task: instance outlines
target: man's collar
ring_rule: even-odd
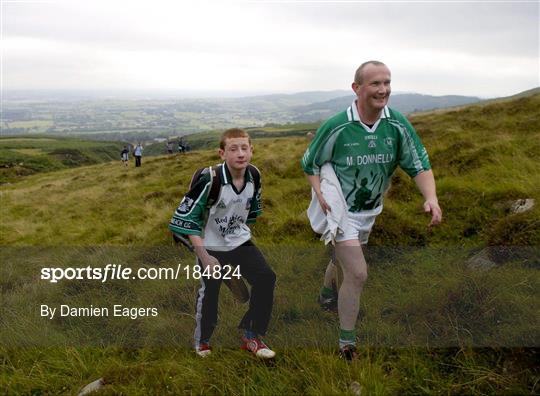
[[[361,120],[358,112],[356,98],[352,103],[347,110],[348,121],[354,121],[361,122]],[[381,112],[379,119],[386,118],[390,116],[388,106],[385,106]]]

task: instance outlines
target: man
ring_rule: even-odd
[[[335,240],[335,255],[343,273],[343,281],[338,293],[337,302],[340,326],[340,356],[349,360],[356,358],[356,334],[355,327],[359,309],[359,297],[367,277],[367,267],[361,245],[366,243],[376,216],[381,213],[384,193],[397,166],[401,167],[413,179],[424,198],[424,211],[432,216],[430,226],[440,223],[443,215],[437,200],[435,183],[427,153],[413,127],[403,115],[387,106],[391,90],[391,73],[386,65],[378,61],[367,61],[357,69],[352,86],[356,98],[348,109],[334,116],[321,125],[302,159],[302,166],[315,193],[319,204],[325,214],[332,210],[322,194],[319,172],[324,163],[330,163],[338,179],[347,207],[347,221],[342,233],[337,234]],[[327,283],[320,294],[332,295]]]
[[[260,174],[256,167],[250,165],[253,149],[249,135],[242,129],[233,128],[224,132],[221,138],[219,154],[224,163],[216,167],[207,168],[200,174],[190,190],[182,200],[169,225],[170,230],[176,234],[187,235],[196,253],[201,272],[213,275],[201,277],[201,287],[198,292],[196,307],[195,352],[203,358],[211,354],[210,340],[218,320],[218,298],[222,280],[226,275],[224,266],[239,268],[241,275],[251,286],[251,296],[249,302],[249,308],[238,326],[243,332],[241,348],[250,352],[262,359],[271,359],[276,355],[260,338],[265,335],[271,316],[276,276],[257,247],[251,242],[251,232],[248,224],[254,222],[261,212],[260,198]],[[220,191],[215,202],[210,202],[215,180],[219,183]],[[236,270],[231,275],[235,276]]]

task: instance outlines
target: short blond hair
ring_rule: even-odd
[[[354,82],[359,85],[361,85],[363,81],[363,71],[366,66],[370,64],[374,65],[375,66],[387,66],[382,62],[374,60],[370,60],[361,64],[356,71],[354,77]]]
[[[220,142],[220,149],[224,150],[225,148],[226,143],[226,139],[233,138],[244,138],[244,137],[248,138],[249,145],[250,143],[251,145],[251,140],[249,135],[245,130],[238,128],[232,128],[227,130],[221,135]]]

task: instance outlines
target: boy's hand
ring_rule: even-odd
[[[190,242],[192,243],[193,247],[198,258],[201,263],[203,270],[209,266],[214,272],[214,269],[217,265],[216,271],[221,269],[221,267],[218,260],[214,257],[210,255],[206,249],[205,249],[203,240],[200,236],[194,235],[189,235]]]
[[[208,254],[201,258],[200,259],[201,263],[204,271],[207,267],[210,267],[212,271],[218,271],[222,268],[219,262],[216,257],[209,255],[211,254]]]

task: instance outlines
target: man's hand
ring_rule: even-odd
[[[307,179],[316,195],[320,205],[325,215],[330,211],[331,213],[331,209],[323,197],[320,186],[320,176],[318,175],[312,175],[306,174]]]
[[[331,208],[330,207],[325,200],[321,192],[317,193],[316,193],[319,203],[325,215],[328,213],[326,212],[331,212]]]
[[[434,226],[440,224],[440,223],[442,219],[442,212],[441,208],[440,208],[437,200],[426,200],[423,205],[425,214],[426,213],[431,213],[432,216],[431,221],[429,224],[429,227]]]
[[[426,213],[431,213],[432,217],[429,227],[436,225],[440,223],[442,219],[442,211],[439,206],[436,193],[436,189],[435,182],[432,170],[424,171],[418,174],[413,178],[423,196],[425,200],[423,207]]]

